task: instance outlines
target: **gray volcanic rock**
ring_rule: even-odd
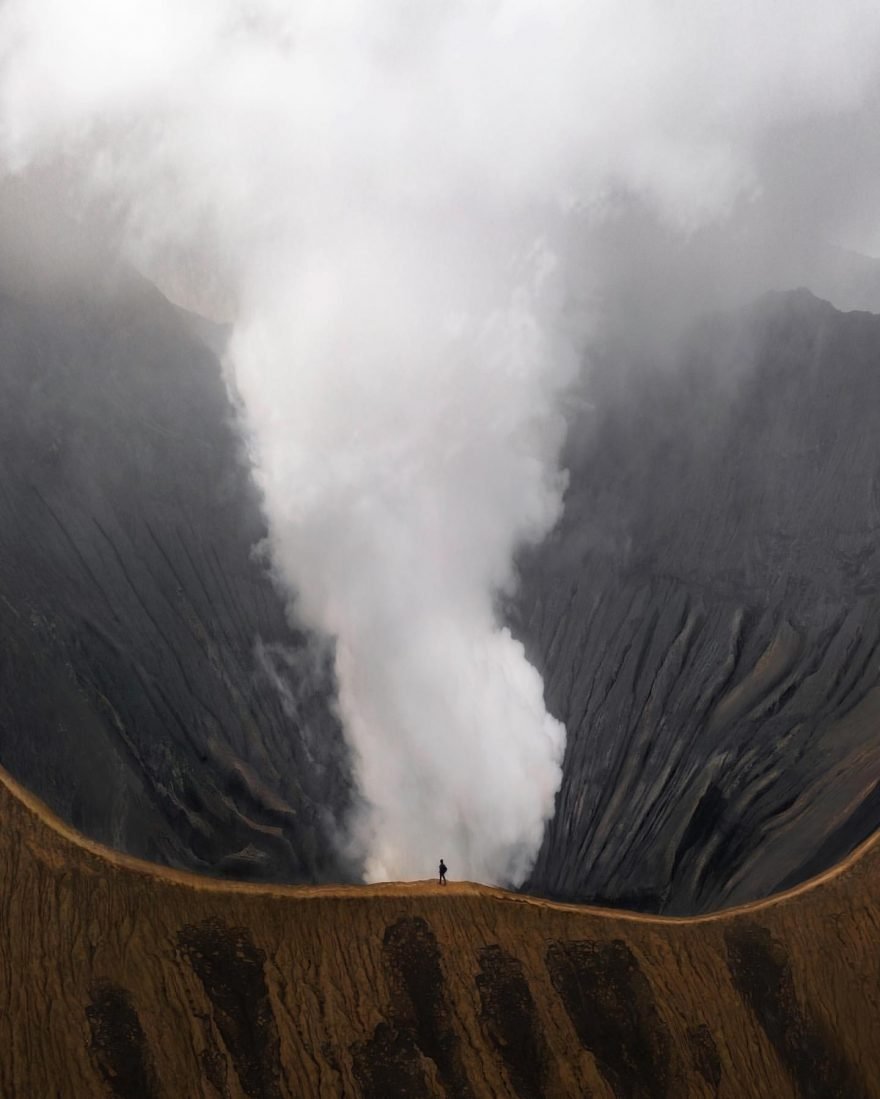
[[[522,561],[523,589],[508,614],[544,678],[548,708],[568,726],[568,743],[557,807],[527,889],[555,896],[679,914],[700,912],[764,896],[831,866],[880,825],[880,432],[880,316],[840,312],[805,291],[768,295],[749,311],[701,323],[675,367],[597,368],[590,392],[593,405],[571,437],[572,483],[563,520],[552,538]]]
[[[101,274],[87,264],[75,284],[68,274],[40,292],[7,279],[0,301],[0,762],[84,833],[136,855],[211,872],[293,881],[350,878],[357,869],[342,863],[332,842],[351,801],[348,758],[338,723],[327,702],[334,692],[330,657],[287,623],[283,600],[252,552],[265,534],[257,495],[241,452],[218,360],[199,329],[146,282],[119,270]]]
[[[676,913],[697,912],[766,895],[831,865],[880,824],[880,578],[876,532],[880,527],[880,317],[841,313],[804,291],[768,296],[752,309],[701,323],[676,363],[622,363],[611,347],[589,381],[587,406],[569,439],[571,486],[559,530],[521,562],[523,586],[507,615],[545,679],[547,703],[570,733],[558,806],[527,888],[553,896]],[[259,501],[241,450],[217,355],[224,333],[172,306],[145,281],[98,263],[78,278],[0,280],[0,762],[88,835],[135,854],[214,873],[274,880],[342,880],[358,876],[335,844],[353,800],[349,759],[333,708],[332,653],[289,623],[282,598],[252,550],[266,536]]]

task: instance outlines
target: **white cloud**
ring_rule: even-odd
[[[564,306],[578,275],[568,264],[571,222],[599,217],[609,193],[628,191],[684,232],[726,215],[737,198],[761,194],[760,150],[775,128],[857,109],[876,86],[880,13],[872,3],[567,2],[551,5],[522,0],[443,4],[205,0],[6,0],[0,11],[0,155],[11,171],[60,157],[79,166],[87,193],[110,198],[127,209],[127,249],[147,269],[161,270],[163,253],[191,252],[209,284],[219,269],[237,313],[232,355],[266,498],[274,558],[311,623],[337,638],[341,708],[371,814],[358,825],[375,876],[422,876],[443,853],[454,875],[520,881],[534,856],[558,785],[564,732],[544,710],[540,678],[492,612],[496,592],[512,583],[511,558],[517,545],[543,537],[559,515],[565,480],[557,468],[563,428],[557,409],[585,338]]]

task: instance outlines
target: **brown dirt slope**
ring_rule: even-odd
[[[880,949],[880,849],[872,840],[839,869],[772,901],[696,920],[669,920],[559,905],[465,883],[302,888],[233,885],[172,872],[107,851],[77,835],[5,774],[0,774],[0,914],[0,1095],[17,1099],[108,1096],[142,1099],[345,1096],[384,1099],[406,1096],[627,1099],[696,1097],[866,1099],[880,1095]]]

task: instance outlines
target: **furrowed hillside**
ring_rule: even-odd
[[[686,1097],[867,1099],[880,1093],[880,1049],[875,1038],[880,996],[880,850],[874,840],[835,872],[775,900],[706,918],[671,920],[561,905],[465,883],[451,883],[445,890],[430,882],[359,887],[283,887],[223,883],[153,866],[112,852],[78,836],[6,775],[0,775],[0,964],[0,1095],[83,1099],[103,1095],[128,1099],[275,1099],[294,1096],[405,1097],[676,1099]]]
[[[880,757],[876,732],[880,718],[880,473],[880,316],[862,312],[842,313],[804,290],[767,296],[747,310],[705,318],[667,361],[630,361],[612,354],[584,389],[589,405],[572,428],[567,461],[572,473],[564,517],[554,534],[523,561],[523,586],[510,615],[544,681],[548,709],[567,725],[563,786],[528,888],[551,896],[673,914],[705,912],[770,895],[830,867],[880,826]]]
[[[663,361],[633,361],[609,346],[583,389],[584,410],[572,420],[565,460],[571,475],[562,522],[545,543],[521,559],[521,592],[503,610],[544,680],[547,706],[568,728],[562,787],[527,889],[550,898],[688,915],[765,897],[831,867],[880,826],[880,763],[875,732],[880,714],[880,588],[876,532],[880,527],[880,317],[842,312],[804,291],[768,296],[750,308],[706,319]],[[30,238],[0,273],[0,623],[0,763],[67,821],[100,843],[162,863],[228,878],[302,883],[358,880],[360,865],[339,852],[356,801],[350,756],[334,709],[333,642],[311,636],[295,623],[295,596],[278,590],[257,550],[267,530],[220,362],[218,329],[175,308],[150,284],[98,258],[75,276],[20,275]]]

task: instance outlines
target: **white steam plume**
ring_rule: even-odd
[[[513,583],[511,559],[517,545],[543,537],[559,515],[562,500],[560,395],[573,378],[581,339],[569,307],[577,278],[565,245],[573,223],[601,217],[606,196],[625,190],[686,231],[725,214],[738,197],[761,192],[755,150],[776,125],[858,109],[876,86],[880,15],[874,3],[782,0],[776,3],[482,1],[449,3],[250,0],[6,0],[0,7],[0,158],[9,171],[58,159],[77,166],[87,194],[126,210],[128,252],[150,270],[168,249],[197,255],[206,282],[221,276],[236,313],[232,357],[265,493],[275,564],[299,594],[300,613],[337,639],[340,705],[369,812],[357,827],[372,877],[420,876],[443,854],[456,876],[521,882],[537,850],[559,781],[564,733],[544,709],[540,678],[493,612],[496,594]]]

